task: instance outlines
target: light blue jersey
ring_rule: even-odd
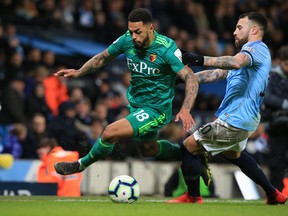
[[[271,69],[271,56],[268,47],[261,41],[247,42],[241,49],[241,53],[245,53],[250,59],[250,65],[239,69],[229,70],[227,78],[226,92],[223,100],[216,114],[220,119],[227,122],[234,127],[250,131],[255,131],[260,121],[260,109],[268,82],[270,69]]]

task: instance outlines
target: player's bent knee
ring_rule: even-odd
[[[193,136],[190,136],[184,140],[183,144],[190,153],[196,153],[198,150],[198,146]]]
[[[103,132],[102,135],[102,137],[101,138],[103,142],[108,143],[115,144],[117,142],[117,138],[113,132],[114,131],[110,129],[108,125]]]

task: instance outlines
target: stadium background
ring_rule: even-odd
[[[93,55],[101,51],[127,30],[126,18],[131,9],[138,7],[144,7],[150,9],[155,19],[154,23],[157,31],[174,39],[180,48],[201,54],[214,56],[225,55],[233,55],[236,51],[233,42],[233,33],[239,14],[249,11],[261,11],[269,20],[268,31],[264,39],[271,51],[273,63],[277,63],[276,54],[278,49],[282,44],[287,44],[288,36],[288,2],[284,0],[259,0],[255,1],[251,0],[166,0],[125,0],[58,0],[0,0],[0,72],[1,90],[14,80],[19,79],[24,80],[26,85],[23,105],[17,107],[27,106],[33,94],[34,85],[39,82],[41,74],[39,67],[45,71],[41,81],[49,76],[60,67],[71,67],[78,68]],[[127,69],[124,57],[120,57],[96,74],[92,74],[80,79],[62,83],[67,89],[67,96],[70,100],[74,89],[80,89],[85,97],[89,101],[91,113],[95,114],[95,108],[99,101],[104,101],[108,115],[102,121],[103,127],[108,123],[124,115],[126,102],[121,92],[127,87],[123,84],[122,79]],[[200,91],[192,113],[198,125],[206,122],[212,118],[225,91],[225,82],[200,86]],[[15,137],[14,144],[5,150],[13,154],[16,160],[31,159],[37,159],[36,149],[26,150],[28,141],[22,140],[13,133]],[[142,159],[133,145],[128,142],[115,149],[109,160]],[[20,122],[29,132],[32,122],[33,110],[23,110],[24,119],[9,119],[9,125],[14,126]],[[174,105],[174,113],[178,110],[183,98],[183,85],[178,85]],[[79,117],[78,121],[86,126],[84,130],[90,142],[94,139],[88,135],[91,131],[89,123]],[[47,123],[47,130],[49,130],[49,124],[58,114],[44,113]],[[265,165],[266,152],[255,155],[261,164]],[[220,158],[216,158],[213,162],[218,163],[226,163]],[[5,178],[6,174],[1,171],[0,180]],[[69,149],[75,150],[74,142],[70,144]],[[84,149],[79,149],[80,153],[84,154],[89,146]],[[7,122],[0,122],[1,126],[7,125]],[[193,71],[197,72],[199,68],[195,67]],[[5,142],[1,141],[1,145],[5,146]],[[177,141],[181,142],[181,136]],[[2,101],[1,107],[5,106]]]

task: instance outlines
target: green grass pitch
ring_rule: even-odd
[[[104,196],[91,197],[85,196],[77,198],[63,198],[52,196],[0,196],[0,215],[3,216],[82,216],[171,216],[180,216],[184,215],[195,216],[274,216],[284,216],[288,215],[288,204],[284,205],[270,206],[265,204],[265,200],[250,201],[246,201],[242,199],[235,199],[231,200],[221,199],[204,199],[204,205],[194,204],[173,204],[165,203],[166,199],[162,198],[148,197],[140,197],[136,203],[132,204],[125,204],[113,203],[109,198]]]

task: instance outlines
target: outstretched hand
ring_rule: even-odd
[[[203,66],[204,62],[204,56],[200,55],[190,52],[188,52],[184,51],[182,55],[182,60],[183,64],[191,66]]]
[[[181,109],[177,115],[176,114],[175,122],[178,122],[180,120],[182,121],[183,129],[184,130],[187,132],[191,131],[192,127],[196,125],[194,120],[190,113],[190,110],[186,109]]]
[[[75,78],[79,77],[79,71],[74,69],[63,69],[54,73],[54,76],[61,76],[69,78]]]

